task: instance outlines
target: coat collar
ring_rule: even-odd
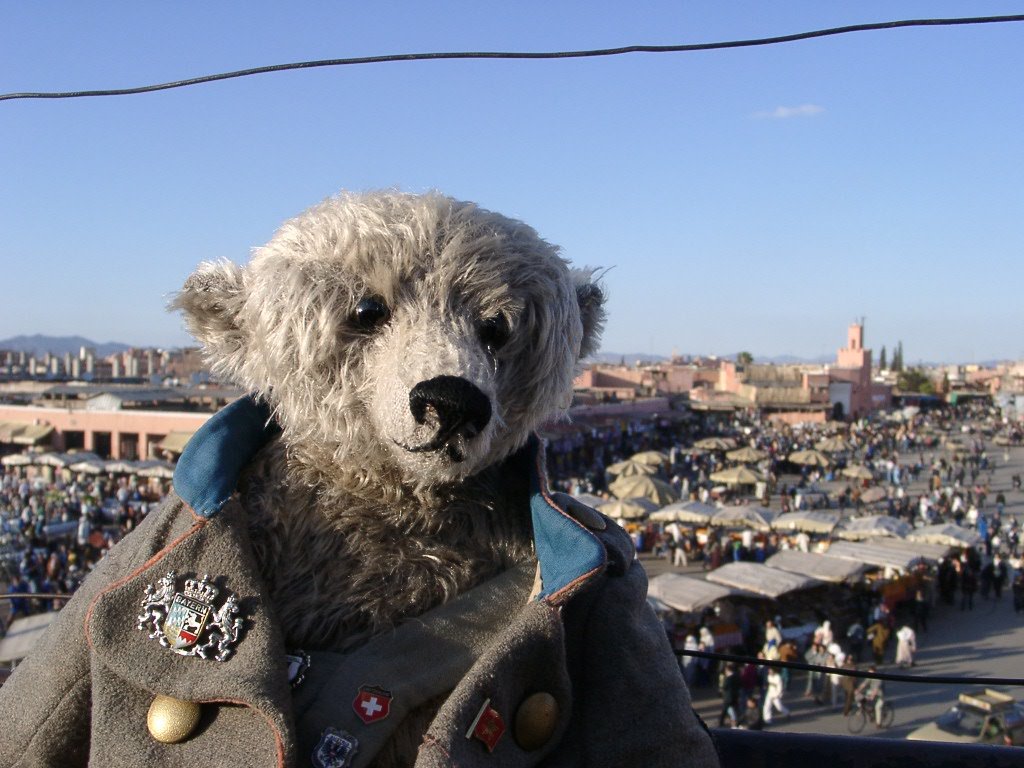
[[[201,517],[211,518],[218,514],[233,494],[241,471],[264,445],[280,431],[267,404],[250,395],[235,401],[208,420],[189,441],[177,464],[173,482],[176,493]],[[539,438],[534,434],[520,452],[529,477],[530,503],[536,553],[540,566],[541,588],[535,599],[555,603],[561,602],[606,565],[608,552],[602,540],[553,501],[548,489],[544,466],[544,450]]]

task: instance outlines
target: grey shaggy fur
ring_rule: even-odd
[[[240,490],[270,597],[292,647],[339,650],[351,649],[402,619],[418,615],[533,554],[521,448],[535,428],[566,410],[581,357],[596,348],[603,321],[603,294],[588,270],[571,271],[556,249],[525,224],[443,195],[380,192],[335,196],[287,222],[244,268],[227,262],[201,264],[174,300],[217,374],[256,393],[270,404],[283,432],[247,470]],[[439,426],[435,411],[418,421],[410,406],[410,393],[417,384],[440,376],[458,377],[474,385],[489,401],[492,415],[480,432],[457,437],[461,462],[444,450],[422,450]],[[371,296],[388,308],[384,322],[372,329],[359,326],[356,307]],[[508,327],[507,344],[488,344],[487,327]]]

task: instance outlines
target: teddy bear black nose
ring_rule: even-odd
[[[452,452],[451,442],[457,438],[470,439],[484,429],[491,417],[491,404],[489,398],[477,387],[465,379],[453,376],[439,376],[419,383],[412,390],[409,396],[411,413],[418,424],[425,424],[429,418],[436,421],[436,437],[429,443],[431,451],[446,447]]]

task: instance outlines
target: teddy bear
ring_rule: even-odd
[[[0,752],[2,766],[28,755],[39,764],[320,766],[563,765],[717,765],[711,738],[695,714],[663,630],[646,602],[646,581],[627,535],[612,521],[547,486],[539,427],[566,414],[581,361],[598,348],[605,297],[591,270],[572,269],[555,248],[522,222],[441,194],[340,193],[290,220],[243,267],[227,261],[201,264],[173,300],[216,376],[251,393],[216,414],[192,439],[177,464],[171,497],[105,558],[0,694],[0,719],[16,725]]]

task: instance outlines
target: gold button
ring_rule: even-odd
[[[541,748],[549,741],[555,730],[558,721],[559,707],[554,697],[550,693],[540,692],[528,696],[520,705],[515,715],[514,736],[516,742],[523,750],[532,751]]]
[[[201,706],[197,703],[161,695],[157,695],[150,706],[147,717],[148,730],[154,739],[162,743],[178,743],[185,740],[193,733],[199,722],[201,714]]]

